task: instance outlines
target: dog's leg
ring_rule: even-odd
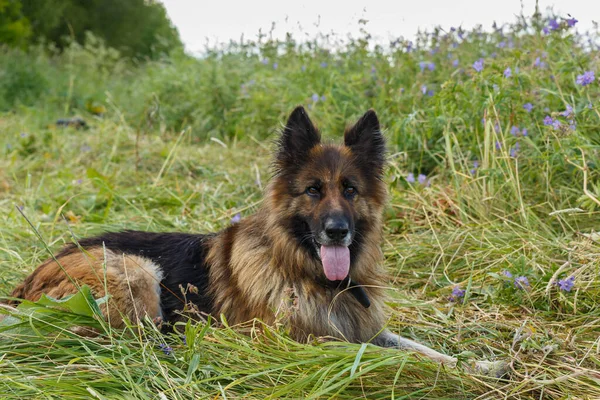
[[[427,357],[436,362],[453,367],[457,365],[457,359],[453,357],[442,354],[426,346],[409,339],[402,337],[387,330],[385,330],[373,340],[373,344],[383,347],[390,347],[417,352]]]
[[[440,364],[455,367],[459,361],[454,357],[448,356],[417,342],[400,336],[393,333],[388,330],[385,330],[373,340],[373,344],[383,347],[390,347],[417,352]],[[468,369],[473,372],[488,376],[501,377],[507,372],[507,364],[502,361],[478,361],[473,364],[466,364]]]

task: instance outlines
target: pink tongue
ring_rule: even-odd
[[[350,263],[350,253],[348,247],[338,246],[321,246],[320,252],[321,254],[321,258],[325,274],[328,280],[333,281],[345,279],[348,276]]]

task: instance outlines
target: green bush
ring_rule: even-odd
[[[4,49],[0,58],[0,111],[8,111],[20,105],[33,106],[31,105],[39,104],[40,98],[46,98],[50,86],[47,78],[46,71],[48,67],[44,58],[40,59],[33,54],[28,54],[18,50],[12,50]]]

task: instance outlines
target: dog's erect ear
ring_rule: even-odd
[[[344,137],[345,145],[350,148],[352,152],[367,165],[372,168],[380,174],[383,172],[383,168],[385,161],[385,140],[380,130],[380,126],[378,118],[374,110],[369,110],[361,117],[355,125],[346,130]]]
[[[279,142],[279,148],[277,156],[277,162],[281,169],[291,163],[296,163],[302,161],[308,154],[310,150],[316,145],[320,143],[320,132],[314,127],[305,110],[302,106],[297,106],[289,117],[285,127],[281,135]]]

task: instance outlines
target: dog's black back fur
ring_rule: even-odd
[[[80,240],[79,245],[84,248],[104,247],[118,253],[135,255],[151,259],[155,263],[160,266],[163,273],[163,278],[161,282],[161,307],[166,321],[173,321],[177,319],[176,311],[183,310],[185,303],[193,303],[202,312],[211,313],[213,302],[208,291],[208,268],[205,261],[208,249],[205,241],[214,235],[208,235],[177,233],[156,233],[128,230],[121,232],[112,232],[93,237]],[[63,254],[76,251],[76,245],[70,245],[57,255],[57,259]],[[191,291],[184,286],[185,295],[180,287],[188,283],[198,288]]]

